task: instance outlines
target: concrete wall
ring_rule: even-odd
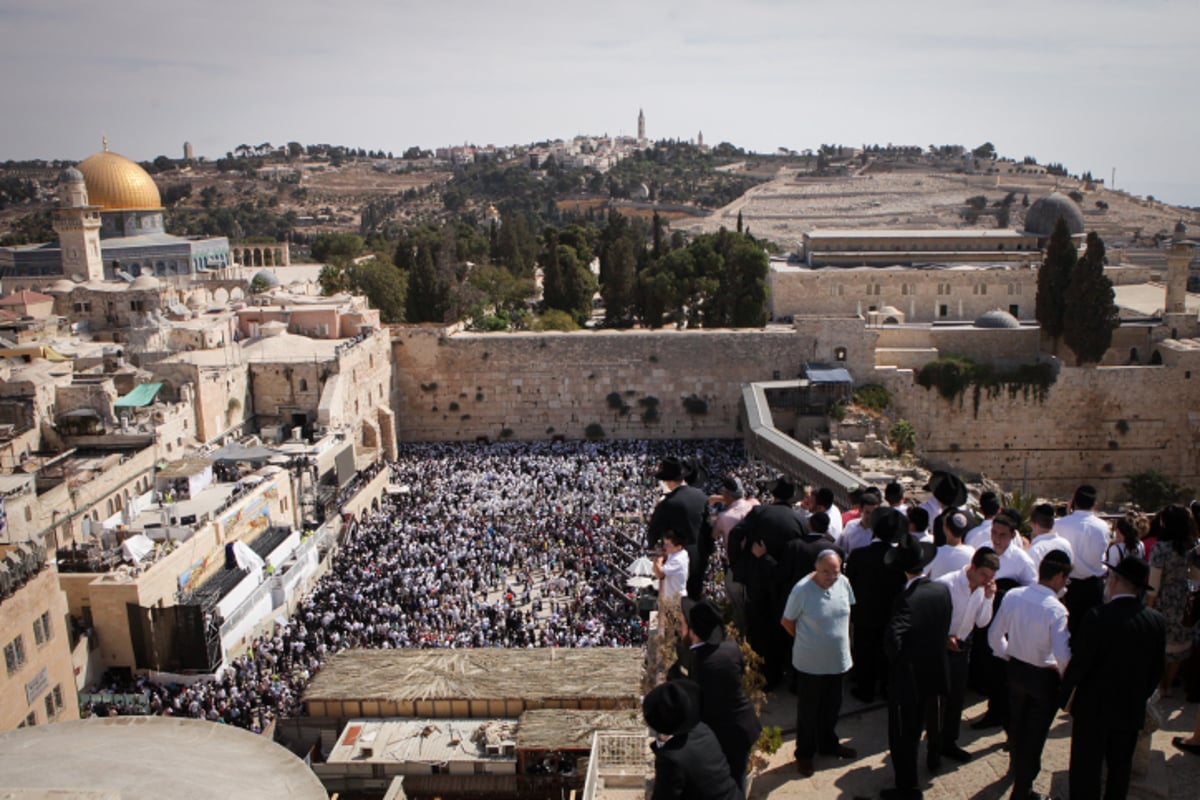
[[[600,424],[609,438],[736,436],[741,383],[783,377],[796,377],[814,342],[788,329],[737,331],[646,331],[506,334],[444,334],[440,328],[393,328],[395,372],[393,405],[400,439],[428,441],[501,437],[506,428],[515,439],[546,439],[555,434],[580,439],[589,423]],[[682,400],[695,394],[707,403],[706,414],[687,413]],[[638,402],[648,397],[658,398],[658,422],[645,421],[646,406]],[[629,409],[625,415],[609,406],[607,396],[615,392]]]

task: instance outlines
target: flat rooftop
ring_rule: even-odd
[[[513,734],[517,726],[516,720],[454,719],[390,719],[382,720],[360,719],[349,722],[325,761],[330,764],[345,763],[367,764],[440,763],[451,761],[515,761]],[[488,734],[502,747],[507,744],[508,755],[489,754],[486,746]]]

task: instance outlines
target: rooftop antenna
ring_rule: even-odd
[[[102,135],[102,147],[104,152],[108,152],[109,148],[108,147],[108,141],[106,135]]]

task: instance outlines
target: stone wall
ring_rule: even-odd
[[[393,404],[400,441],[467,440],[477,438],[546,439],[559,434],[570,439],[584,438],[586,426],[598,424],[608,438],[736,437],[741,385],[746,382],[796,377],[814,342],[790,329],[735,331],[624,331],[506,334],[448,334],[441,329],[405,327],[392,329],[395,372]],[[647,421],[650,398],[657,399],[657,421]],[[692,402],[692,412],[685,408],[684,399],[696,397],[704,404]]]
[[[1145,366],[1084,368],[1064,367],[1043,401],[1022,391],[980,398],[977,411],[972,390],[953,402],[915,384],[911,370],[879,369],[872,378],[891,389],[897,414],[913,423],[918,435],[918,449],[928,461],[968,473],[982,473],[1008,488],[1064,496],[1082,481],[1096,483],[1108,501],[1123,496],[1122,484],[1130,475],[1149,469],[1158,470],[1187,485],[1200,487],[1200,421],[1195,413],[1199,372]]]

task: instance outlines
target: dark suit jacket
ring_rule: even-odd
[[[855,604],[852,608],[852,623],[862,629],[883,630],[891,616],[895,599],[905,584],[905,575],[900,569],[884,563],[884,556],[892,546],[876,539],[867,546],[855,550],[849,554],[845,568],[845,573],[851,584],[855,597]]]
[[[1099,725],[1116,730],[1140,730],[1144,723],[1146,702],[1161,679],[1164,671],[1166,638],[1164,617],[1158,612],[1145,607],[1138,598],[1123,597],[1089,610],[1071,641],[1072,657],[1065,674],[1062,688],[1064,706],[1074,690],[1071,712],[1075,725]]]
[[[946,645],[952,614],[951,596],[946,585],[921,577],[897,596],[883,642],[884,650],[890,665],[888,676],[889,700],[900,704],[913,703],[937,695],[947,694],[949,684],[949,666]]]
[[[762,729],[753,707],[742,689],[744,666],[740,650],[734,642],[726,640],[717,645],[706,643],[689,651],[691,658],[688,676],[700,686],[701,704],[701,720],[713,730],[725,751],[744,749],[748,751],[758,739]]]
[[[663,745],[654,747],[655,763],[655,780],[653,800],[665,800],[679,797],[683,800],[743,800],[743,795],[731,776],[729,768],[716,737],[710,728],[702,722],[688,732],[675,735]]]
[[[760,602],[764,610],[771,609],[772,619],[777,622],[793,584],[787,584],[788,574],[786,568],[789,544],[803,536],[803,527],[790,505],[776,503],[755,507],[731,532],[729,545],[731,552],[735,546],[742,548],[734,573],[735,579],[741,574],[752,602]],[[758,557],[753,556],[751,548],[754,542],[761,542],[767,550],[766,556]]]
[[[802,538],[788,542],[785,569],[787,577],[784,582],[790,592],[793,586],[814,571],[817,557],[823,550],[831,550],[837,553],[845,564],[845,554],[830,537],[822,534],[806,533]]]
[[[683,484],[670,491],[658,504],[653,511],[647,530],[647,543],[651,548],[658,545],[666,531],[672,530],[683,533],[687,537],[685,543],[688,547],[701,545],[701,531],[706,527],[707,497],[701,489]]]

